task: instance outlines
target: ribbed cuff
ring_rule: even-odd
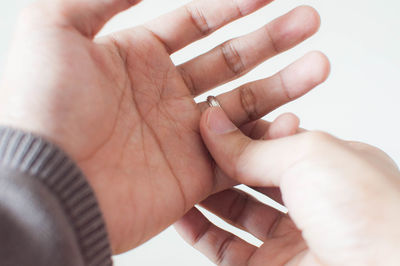
[[[69,221],[75,232],[77,240],[79,246],[86,265],[94,266],[107,265],[112,265],[110,245],[103,217],[94,193],[92,189],[81,171],[75,163],[59,148],[42,138],[29,133],[9,128],[0,127],[0,163],[3,167],[16,170],[26,174],[31,177],[40,180],[44,186],[48,188],[59,201]]]

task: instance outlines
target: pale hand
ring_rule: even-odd
[[[250,266],[299,265],[305,266],[322,265],[398,265],[400,260],[399,230],[400,218],[399,210],[400,202],[400,172],[395,163],[384,153],[378,149],[363,143],[342,141],[324,132],[305,132],[292,136],[293,132],[275,124],[272,136],[270,126],[261,120],[249,136],[257,140],[253,140],[237,130],[220,108],[212,108],[205,112],[201,121],[201,130],[205,143],[219,166],[230,176],[241,182],[249,185],[287,207],[289,216],[259,202],[244,192],[232,189],[215,194],[204,201],[201,205],[238,228],[243,229],[263,241],[263,245],[258,248],[223,230],[210,223],[195,207],[175,225],[185,239],[219,265],[246,265]],[[266,140],[258,140],[263,136]]]

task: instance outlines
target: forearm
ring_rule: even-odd
[[[0,265],[75,265],[112,265],[110,247],[106,230],[102,216],[94,194],[82,173],[72,160],[62,151],[50,143],[36,136],[19,131],[0,127],[0,233],[2,240],[0,244]]]

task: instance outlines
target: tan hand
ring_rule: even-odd
[[[227,23],[256,10],[270,1],[264,0],[221,0],[198,0],[145,25],[96,39],[96,34],[111,17],[135,4],[138,1],[116,0],[42,0],[27,8],[22,15],[0,91],[0,122],[45,136],[65,149],[81,167],[95,190],[105,217],[114,252],[123,252],[142,243],[175,221],[196,203],[209,195],[230,185],[231,181],[214,175],[213,162],[203,145],[199,130],[200,116],[205,104],[196,105],[193,97],[242,75],[263,61],[301,42],[316,32],[320,22],[317,13],[309,7],[300,7],[247,36],[232,40],[182,65],[175,66],[170,59],[171,54],[221,27]],[[302,95],[326,79],[330,67],[325,57],[319,53],[311,53],[290,67],[267,79],[251,83],[217,98],[238,126],[259,118],[275,108]]]

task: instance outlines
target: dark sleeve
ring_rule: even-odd
[[[60,149],[43,139],[34,135],[7,128],[0,128],[0,266],[22,266],[26,265],[45,266],[93,266],[112,265],[110,247],[105,224],[96,199],[94,193],[77,165]]]

